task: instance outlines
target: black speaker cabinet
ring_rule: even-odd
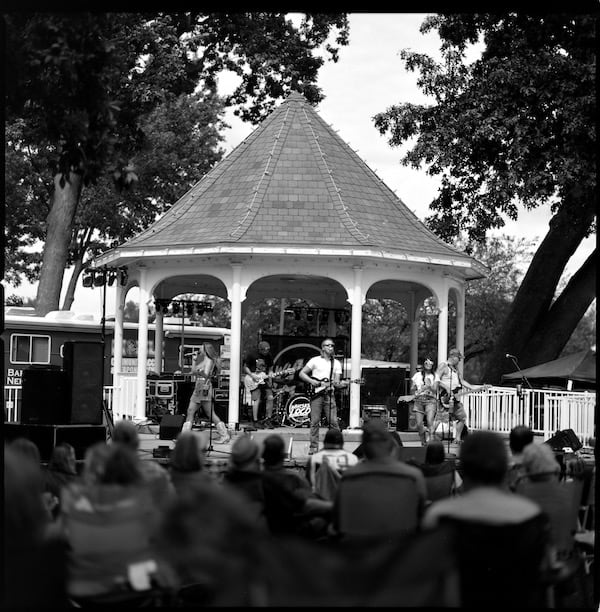
[[[549,446],[555,451],[561,451],[566,447],[570,448],[574,451],[581,449],[583,445],[575,433],[572,429],[566,429],[564,430],[558,431],[550,438],[543,443],[550,445]]]
[[[176,386],[176,397],[177,413],[185,415],[189,404],[189,401],[194,389],[194,383],[189,381],[177,381]]]
[[[70,410],[68,390],[68,380],[65,372],[55,368],[23,369],[22,386],[22,398],[20,420],[21,424],[69,424]]]
[[[391,368],[363,368],[361,373],[365,383],[361,387],[361,404],[385,404],[390,396],[394,396],[394,401],[398,396],[403,394],[405,385],[406,372],[405,368],[393,367]]]
[[[11,441],[16,438],[23,437],[28,439],[35,443],[39,450],[42,462],[50,459],[53,448],[59,444],[65,442],[71,444],[74,448],[77,461],[84,459],[85,453],[88,448],[98,442],[106,442],[106,427],[102,425],[59,425],[39,424],[5,423],[3,428],[5,441]]]
[[[102,424],[103,376],[103,343],[99,341],[69,341],[64,343],[63,350],[63,368],[67,375],[71,401],[70,420],[72,424]]]
[[[401,401],[397,403],[395,408],[396,418],[396,431],[417,431],[416,420],[413,408],[414,406],[412,402]]]
[[[169,414],[162,417],[159,427],[159,440],[172,440],[176,438],[181,431],[186,416],[179,414],[171,415]]]

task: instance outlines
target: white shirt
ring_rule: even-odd
[[[307,475],[310,483],[315,491],[315,475],[317,470],[320,466],[326,456],[330,466],[340,474],[347,468],[357,464],[359,462],[359,458],[351,452],[344,449],[339,449],[327,448],[320,451],[309,457]]]
[[[420,393],[425,385],[428,384],[433,387],[435,380],[435,375],[433,372],[427,373],[419,371],[413,375],[411,379],[416,389],[417,393]],[[424,395],[434,396],[435,394],[433,390],[428,390]]]
[[[319,355],[311,358],[307,363],[305,367],[310,371],[310,376],[320,380],[334,378],[337,373],[341,376],[342,372],[341,362],[333,358],[333,372],[331,368],[332,361]]]

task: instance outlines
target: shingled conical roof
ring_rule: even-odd
[[[408,256],[457,259],[470,257],[446,244],[429,231],[424,225],[317,113],[300,93],[291,93],[250,135],[193,187],[160,219],[120,248],[125,254],[129,246],[136,249],[209,247],[227,244],[241,246],[308,246],[316,248],[375,248]]]

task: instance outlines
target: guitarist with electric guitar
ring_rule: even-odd
[[[260,424],[258,419],[260,403],[264,398],[266,416],[263,423],[269,428],[273,428],[274,426],[271,420],[273,415],[274,397],[271,383],[273,375],[273,358],[270,351],[270,344],[264,340],[258,343],[258,351],[255,353],[250,353],[245,359],[243,363],[243,368],[245,376],[244,380],[246,387],[250,392],[252,405],[252,429],[256,430]]]
[[[491,385],[474,385],[463,379],[457,369],[458,364],[463,358],[463,354],[456,348],[449,350],[447,361],[439,364],[435,374],[438,393],[439,408],[448,412],[449,420],[457,420],[455,437],[452,443],[461,444],[463,433],[466,423],[466,413],[460,398],[468,393],[476,391],[489,389]],[[433,434],[440,422],[437,412],[432,429]]]
[[[349,381],[341,381],[342,366],[339,360],[335,359],[335,344],[331,338],[325,338],[321,344],[321,354],[310,359],[304,366],[298,376],[306,383],[309,393],[311,414],[309,455],[317,453],[319,444],[319,429],[323,411],[324,411],[330,429],[340,429],[337,416],[337,408],[334,391],[348,386]]]

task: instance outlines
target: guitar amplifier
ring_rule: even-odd
[[[363,421],[366,422],[371,419],[380,419],[387,423],[388,421],[388,411],[386,405],[363,405]]]
[[[166,399],[170,399],[174,397],[175,384],[173,380],[148,380],[148,394],[150,397],[154,397]]]

